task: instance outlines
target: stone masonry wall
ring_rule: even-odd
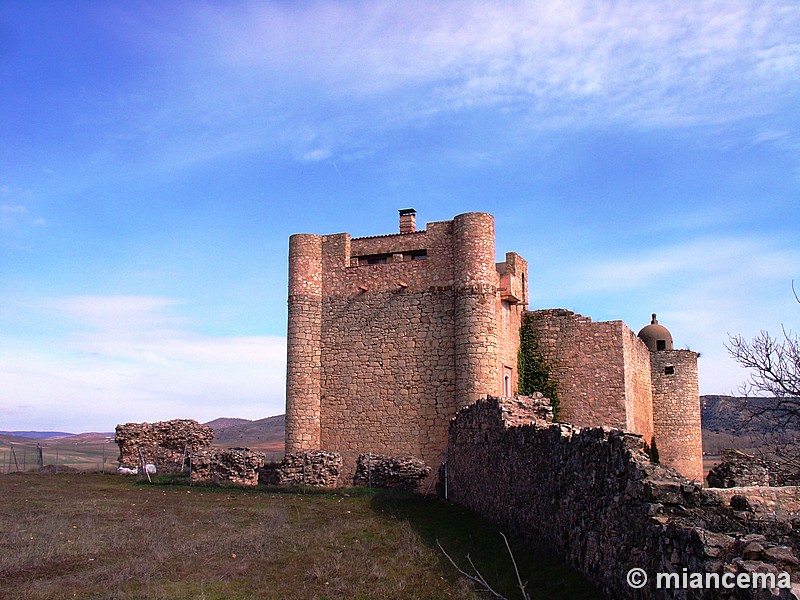
[[[505,531],[523,537],[534,549],[554,554],[579,569],[613,599],[664,599],[759,598],[753,590],[655,589],[656,573],[751,573],[755,571],[794,571],[799,564],[789,549],[770,544],[763,536],[750,536],[718,498],[669,468],[652,464],[643,449],[644,443],[640,436],[608,428],[581,428],[560,423],[546,427],[534,424],[512,426],[506,406],[519,414],[519,408],[504,399],[487,399],[460,411],[449,427],[447,478],[449,498],[489,518]],[[650,580],[642,589],[630,588],[625,577],[631,568],[642,568]],[[796,598],[787,589],[774,598]]]
[[[321,447],[334,449],[342,455],[344,470],[342,480],[352,480],[358,455],[364,452],[415,455],[430,464],[439,464],[446,442],[446,424],[456,410],[454,403],[455,378],[452,347],[453,321],[451,288],[431,291],[374,293],[351,299],[331,297],[325,303],[324,345],[323,388],[325,393],[321,408]]]
[[[734,449],[727,448],[721,451],[721,462],[709,470],[706,479],[710,488],[725,488],[759,486],[770,486],[770,473],[765,461]]]
[[[532,310],[534,328],[537,333],[540,348],[558,383],[560,405],[559,420],[582,426],[596,426],[607,425],[639,433],[649,440],[652,435],[652,395],[649,376],[650,364],[647,349],[622,321],[594,322],[589,318],[564,309]]]
[[[697,353],[687,350],[668,350],[651,352],[651,375],[653,387],[653,411],[654,433],[657,442],[662,464],[673,467],[691,479],[703,481],[701,413],[697,374]]]
[[[622,322],[623,351],[625,373],[626,407],[627,424],[624,430],[641,434],[646,443],[650,444],[654,435],[653,398],[652,393],[650,352],[640,338]]]
[[[422,461],[413,457],[379,455],[369,453],[358,456],[356,474],[354,478],[354,485],[367,487],[390,488],[425,491],[420,489],[421,482],[431,474],[431,468]]]

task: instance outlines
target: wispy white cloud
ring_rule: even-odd
[[[271,3],[205,5],[167,19],[118,7],[125,17],[109,19],[121,38],[150,58],[155,69],[166,74],[170,85],[149,79],[125,101],[126,115],[138,126],[114,135],[146,139],[162,154],[157,164],[171,168],[241,152],[276,147],[302,161],[336,159],[379,143],[382,133],[426,122],[437,116],[484,108],[516,112],[515,130],[549,130],[566,127],[607,126],[650,128],[723,125],[776,114],[798,96],[800,8],[793,2],[640,2],[633,0],[603,2],[553,0],[531,3],[473,1],[411,2],[398,3]],[[297,142],[306,127],[313,130],[326,142],[314,145]],[[180,125],[191,117],[192,127]]]
[[[127,296],[79,296],[44,300],[29,308],[57,320],[66,316],[74,320],[74,327],[65,335],[55,334],[49,344],[32,346],[25,338],[5,337],[0,345],[0,405],[21,428],[27,428],[26,422],[44,427],[46,420],[79,430],[109,428],[123,421],[183,417],[209,420],[219,416],[258,418],[283,412],[283,383],[285,376],[285,338],[274,336],[210,336],[193,332],[180,317],[170,313],[182,304],[171,298]]]
[[[149,332],[183,324],[185,321],[179,317],[169,313],[167,309],[180,305],[181,301],[175,299],[151,296],[127,296],[123,295],[107,296],[84,295],[54,298],[42,300],[38,305],[44,309],[48,309],[61,316],[71,318],[80,326],[105,331],[128,331],[143,335]]]
[[[739,281],[746,280],[753,284],[760,280],[782,278],[789,280],[796,271],[799,259],[795,251],[787,248],[777,240],[752,237],[708,237],[675,244],[663,244],[645,252],[639,252],[634,256],[623,254],[587,262],[574,269],[571,286],[574,291],[596,291],[625,290],[640,287],[654,281],[689,277],[702,278],[705,282],[728,281],[731,277]]]
[[[749,2],[719,3],[563,2],[559,0],[539,3],[460,2],[346,5],[319,2],[300,8],[289,5],[257,5],[246,11],[222,8],[212,20],[217,33],[205,36],[217,44],[210,48],[223,63],[234,69],[290,72],[314,84],[328,86],[324,94],[370,96],[427,89],[417,110],[449,110],[482,105],[526,105],[538,112],[574,115],[574,104],[592,106],[592,122],[602,119],[650,125],[731,120],[765,111],[775,95],[796,94],[796,73],[800,67],[800,46],[795,40],[800,18],[796,5],[784,2]],[[559,103],[566,103],[570,111],[559,111]]]

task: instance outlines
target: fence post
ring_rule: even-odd
[[[11,457],[13,457],[14,464],[15,466],[16,472],[19,472],[19,466],[15,449],[13,445],[10,448],[11,456],[9,459],[9,473],[10,471],[11,461]]]

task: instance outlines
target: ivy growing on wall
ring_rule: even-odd
[[[520,333],[520,343],[518,355],[518,386],[520,395],[529,395],[535,392],[540,392],[551,401],[556,420],[558,416],[559,402],[557,388],[557,382],[539,347],[537,335],[533,323],[533,316],[527,312],[523,317]]]

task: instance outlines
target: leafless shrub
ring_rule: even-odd
[[[472,569],[473,573],[469,573],[460,568],[458,565],[437,540],[437,545],[443,554],[460,574],[480,587],[479,591],[487,593],[491,596],[503,600],[509,600],[493,589],[474,564],[469,554],[466,555],[467,561]],[[501,532],[507,551],[514,567],[516,577],[520,591],[522,600],[530,600],[530,596],[526,592],[526,584],[522,582],[515,558],[505,535]]]

